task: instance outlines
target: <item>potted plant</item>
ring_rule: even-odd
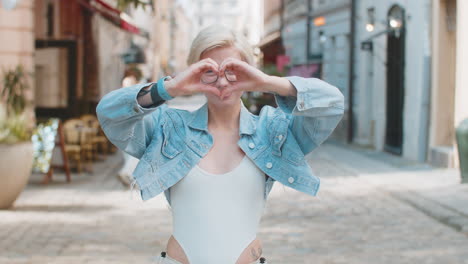
[[[1,93],[0,116],[0,209],[5,209],[10,207],[19,195],[27,183],[30,175],[33,159],[33,146],[31,140],[31,134],[33,126],[33,121],[28,117],[26,109],[29,104],[26,93],[29,88],[27,75],[22,66],[17,66],[15,69],[4,71],[0,88]]]
[[[140,6],[142,6],[144,10],[147,5],[152,6],[152,1],[132,0],[117,0],[117,8],[121,10],[124,10],[131,5],[134,7],[132,8],[137,8]]]

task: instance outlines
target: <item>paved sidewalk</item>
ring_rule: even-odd
[[[312,168],[322,178],[322,187],[317,200],[276,184],[269,202],[268,214],[263,219],[262,235],[267,238],[264,243],[266,253],[271,255],[276,263],[445,263],[468,263],[468,236],[451,222],[466,223],[467,217],[462,213],[467,209],[468,203],[466,199],[467,187],[459,184],[459,175],[456,170],[434,169],[429,166],[406,161],[384,153],[354,148],[337,144],[325,144],[308,156]],[[438,210],[441,203],[446,211]],[[452,220],[441,219],[448,216]]]
[[[308,156],[311,166],[322,179],[322,187],[317,199],[275,183],[262,218],[258,237],[263,241],[264,255],[270,264],[324,263],[384,263],[468,263],[468,235],[466,231],[467,187],[458,184],[459,176],[456,170],[433,169],[426,165],[413,164],[386,154],[346,147],[330,143],[322,146]],[[106,161],[96,164],[93,174],[73,175],[71,184],[65,183],[64,177],[57,177],[48,185],[40,185],[41,175],[34,175],[12,210],[0,211],[0,263],[151,263],[151,257],[163,250],[171,233],[172,219],[163,194],[143,203],[135,191],[132,199],[128,190],[117,179],[115,175],[121,165],[122,156],[116,155]]]
[[[341,155],[343,158],[339,161],[341,165],[346,165],[355,170],[360,177],[375,186],[387,191],[394,197],[411,205],[442,223],[451,227],[468,235],[468,184],[461,184],[460,173],[458,169],[453,169],[435,168],[425,164],[421,164],[410,162],[390,154],[355,148],[354,149],[344,148],[339,145],[334,145],[337,147],[332,157],[337,157]],[[354,162],[348,156],[357,155],[363,156],[367,159]],[[332,148],[330,145],[328,153],[332,153]]]
[[[139,263],[150,263],[150,257],[156,255],[158,250],[164,247],[170,234],[171,218],[162,195],[143,204],[135,190],[132,196],[127,187],[123,186],[115,176],[123,161],[122,155],[116,154],[104,162],[96,163],[93,174],[72,175],[72,183],[66,184],[64,176],[57,175],[52,183],[45,185],[40,184],[41,175],[33,175],[27,188],[20,196],[12,210],[0,211],[0,263]]]

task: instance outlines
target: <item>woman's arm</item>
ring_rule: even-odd
[[[279,109],[286,113],[290,122],[289,127],[295,138],[300,145],[304,154],[309,153],[327,139],[336,127],[343,115],[344,111],[344,96],[337,88],[319,79],[313,78],[291,77],[280,78],[282,77],[269,76],[261,89],[267,92],[271,92],[275,94],[275,99]]]
[[[263,84],[260,88],[262,91],[276,94],[282,96],[292,96],[296,97],[297,95],[297,91],[296,89],[291,83],[288,79],[276,76],[267,76]]]
[[[162,116],[168,107],[164,102],[180,95],[188,95],[200,92],[209,92],[219,96],[219,90],[215,87],[204,84],[200,82],[200,76],[207,70],[218,71],[218,65],[212,59],[204,59],[192,65],[173,79],[165,80],[165,78],[158,81],[157,86],[155,83],[141,84],[119,89],[111,92],[103,97],[99,103],[96,110],[99,121],[106,135],[111,142],[122,150],[135,157],[140,159],[147,147],[155,136],[161,136],[162,131],[158,127],[162,121]]]
[[[151,87],[154,83],[140,84],[119,89],[111,92],[104,96],[99,103],[96,110],[98,119],[105,134],[112,143],[122,150],[139,159],[140,159],[151,140],[156,126],[160,123],[162,113],[167,109],[167,105],[162,102],[153,103],[149,92]]]
[[[222,74],[227,68],[235,73],[238,81],[232,84],[229,88],[224,90],[222,95],[230,93],[230,90],[237,90],[273,93],[278,106],[278,110],[284,112],[290,121],[289,128],[305,154],[310,152],[324,141],[331,133],[335,128],[343,116],[344,110],[344,98],[341,92],[335,87],[321,80],[314,78],[290,77],[285,78],[267,75],[258,69],[247,63],[233,58],[228,58],[222,63],[221,68]]]

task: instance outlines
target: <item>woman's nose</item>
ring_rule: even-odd
[[[218,78],[216,85],[219,89],[225,88],[229,83],[229,82],[224,75],[219,77]]]

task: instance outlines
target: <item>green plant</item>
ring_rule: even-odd
[[[141,4],[144,10],[147,5],[152,5],[151,1],[132,0],[118,0],[117,3],[117,8],[121,10],[125,10],[129,5],[133,5],[134,8],[138,8]]]
[[[25,94],[29,88],[27,79],[27,75],[21,65],[18,65],[15,69],[4,71],[1,92],[2,106],[0,110],[0,143],[13,143],[30,140],[31,134],[31,130],[28,125],[28,121],[25,114],[25,109],[29,104]]]
[[[269,75],[273,75],[276,76],[283,77],[285,76],[284,72],[282,72],[278,71],[277,66],[274,64],[267,64],[263,66],[262,71]]]

